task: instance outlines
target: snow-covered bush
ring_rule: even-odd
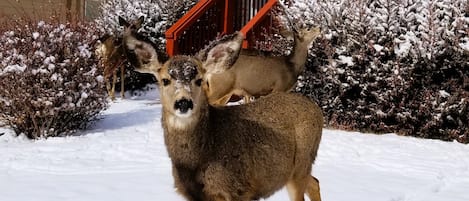
[[[166,48],[165,31],[178,20],[195,4],[196,0],[177,0],[173,1],[157,0],[107,0],[102,3],[99,9],[100,16],[95,21],[101,30],[101,31],[111,35],[120,36],[122,35],[123,27],[119,26],[118,17],[120,16],[129,21],[137,19],[141,16],[144,16],[144,22],[139,32],[145,36],[159,48],[157,50],[162,60],[166,60]],[[136,73],[135,71],[131,70],[126,72],[125,81],[125,89],[131,91],[143,89],[147,84],[156,82],[152,75]],[[126,63],[126,69],[133,69],[133,67]],[[119,90],[120,84],[116,83],[117,90]]]
[[[109,0],[102,3],[100,10],[100,15],[96,21],[99,27],[109,34],[114,35],[121,35],[123,27],[119,26],[118,17],[120,16],[129,21],[137,19],[141,16],[144,16],[145,20],[139,32],[148,37],[154,43],[158,45],[159,49],[162,53],[165,53],[165,31],[178,20],[195,4],[196,0],[176,0],[172,1],[160,0]]]
[[[296,0],[290,7],[291,11],[309,23],[320,25],[324,35],[314,43],[307,66],[308,71],[301,78],[297,90],[315,98],[323,108],[329,126],[375,132],[395,132],[407,135],[464,142],[469,142],[469,119],[467,114],[469,97],[469,17],[468,2],[463,0],[317,0]]]
[[[21,23],[9,24],[6,32],[0,33],[0,120],[12,127],[17,134],[24,134],[33,139],[67,134],[77,129],[83,128],[95,119],[98,113],[107,107],[106,93],[102,76],[102,69],[97,66],[97,59],[94,53],[95,42],[100,34],[93,24],[83,23],[63,24],[29,20]]]

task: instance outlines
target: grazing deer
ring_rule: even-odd
[[[96,53],[100,59],[99,63],[104,69],[104,76],[108,93],[111,97],[112,100],[115,100],[115,85],[117,81],[117,68],[121,67],[120,68],[121,92],[121,97],[124,98],[124,87],[125,65],[125,61],[126,61],[121,37],[118,37],[109,35],[105,35],[100,39],[101,43],[97,46]],[[112,74],[112,84],[109,82],[110,78]]]
[[[152,45],[138,39],[131,34],[124,34],[124,44],[136,57],[142,65],[136,66],[137,70],[144,72],[152,72],[157,77],[162,105],[162,124],[167,151],[172,162],[172,171],[177,191],[190,201],[250,201],[268,197],[284,186],[287,188],[291,201],[303,201],[305,193],[312,201],[320,201],[319,181],[310,174],[316,157],[322,133],[323,121],[322,113],[317,104],[298,94],[282,92],[276,92],[261,98],[250,104],[214,107],[209,104],[207,95],[204,89],[207,73],[214,74],[230,67],[236,59],[240,51],[243,34],[237,34],[226,36],[210,48],[205,49],[196,56],[174,56],[164,63],[160,62]]]
[[[112,100],[115,100],[115,84],[117,81],[117,68],[120,67],[121,77],[121,97],[125,98],[124,80],[125,78],[125,61],[130,60],[131,64],[133,58],[128,59],[122,41],[122,37],[106,35],[100,39],[101,43],[96,49],[96,53],[100,58],[100,62],[103,67],[104,65],[104,77],[106,81],[106,86],[107,90],[110,95]],[[144,21],[144,17],[143,16],[129,23],[119,16],[119,24],[125,28],[131,29],[136,32],[139,28],[140,29]],[[108,82],[112,73],[113,78],[112,81],[112,85]]]
[[[297,31],[293,29],[294,46],[290,56],[264,56],[244,54],[242,52],[234,65],[222,73],[214,74],[207,76],[208,80],[207,94],[209,102],[213,105],[225,105],[233,95],[240,96],[244,96],[244,103],[250,102],[251,97],[257,97],[266,95],[275,91],[290,91],[294,86],[300,73],[304,70],[304,65],[307,58],[309,44],[320,35],[320,31],[318,27],[313,29],[305,29]]]

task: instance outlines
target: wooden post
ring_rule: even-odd
[[[166,50],[169,56],[171,57],[175,55],[175,54],[179,52],[177,46],[175,44],[175,38],[173,37],[169,38],[171,37],[166,36]]]

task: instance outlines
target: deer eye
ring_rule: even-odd
[[[162,79],[163,86],[166,86],[170,84],[171,83],[169,79],[163,78],[165,79]]]
[[[201,86],[202,82],[202,79],[197,79],[195,82],[195,83],[197,86]]]

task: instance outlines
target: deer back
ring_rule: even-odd
[[[122,43],[123,39],[120,37],[108,35],[105,35],[100,39],[101,43],[98,47],[96,53],[97,51],[97,54],[100,58],[100,63],[101,61],[103,66],[104,64],[104,75],[110,76],[116,69],[119,65],[123,65],[123,63],[125,60],[123,45]]]

